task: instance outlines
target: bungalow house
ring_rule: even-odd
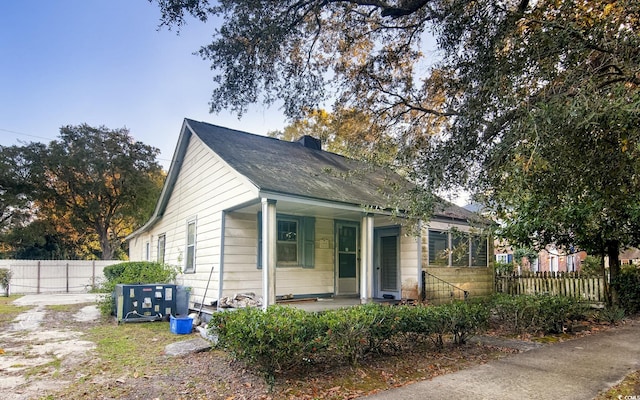
[[[128,237],[130,259],[157,261],[178,266],[182,270],[181,283],[191,288],[191,302],[208,305],[222,297],[245,292],[253,292],[263,297],[263,307],[274,304],[278,296],[309,297],[351,296],[365,302],[378,298],[392,299],[416,298],[421,291],[423,269],[475,295],[485,295],[491,292],[493,281],[491,270],[488,266],[490,246],[487,236],[479,236],[469,222],[475,214],[448,203],[444,203],[430,222],[422,224],[415,235],[395,217],[399,203],[393,200],[409,186],[398,174],[322,150],[319,140],[307,136],[296,142],[288,142],[185,119],[167,177],[154,213],[148,222]]]

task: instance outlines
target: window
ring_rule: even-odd
[[[146,261],[150,261],[150,242],[147,241],[145,244],[145,259]]]
[[[487,236],[473,235],[471,238],[471,267],[487,267],[488,261]]]
[[[449,253],[448,232],[444,232],[432,230],[429,230],[428,235],[429,244],[428,249],[428,253],[429,265],[434,266],[449,266]]]
[[[313,268],[315,263],[315,218],[285,215],[277,215],[276,220],[277,227],[276,240],[276,250],[277,266],[299,266],[305,268]],[[257,264],[258,268],[262,268],[262,213],[258,212],[258,234]]]
[[[184,273],[194,273],[195,271],[196,236],[196,221],[192,220],[187,223],[187,230],[186,253]]]
[[[448,266],[459,267],[488,267],[488,240],[486,236],[478,235],[473,235],[454,230],[450,231],[428,230],[428,258],[429,266],[436,266],[444,267]],[[499,261],[502,255],[496,255],[496,260]]]
[[[504,264],[506,264],[510,262],[509,259],[510,254],[509,254],[504,253],[504,254],[495,254],[496,262]]]
[[[291,219],[277,219],[277,263],[298,264],[298,221]]]
[[[166,234],[163,234],[158,236],[157,251],[157,262],[163,264],[164,264],[165,258]]]
[[[463,233],[459,232],[452,232],[451,235],[451,260],[452,266],[457,267],[468,267],[470,262],[469,255],[469,236]]]
[[[558,272],[558,257],[554,255],[551,255],[549,259],[549,271],[554,272]]]

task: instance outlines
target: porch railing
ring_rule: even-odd
[[[426,271],[422,271],[422,285],[423,291],[422,296],[422,300],[436,304],[440,304],[454,301],[455,300],[465,300],[468,298],[469,292],[460,288],[433,275]]]

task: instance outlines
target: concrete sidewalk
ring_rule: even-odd
[[[364,398],[369,400],[452,399],[510,399],[574,399],[579,400],[592,399],[600,392],[608,389],[618,383],[628,374],[640,369],[640,321],[636,320],[622,326],[616,327],[608,331],[556,344],[552,344],[523,353],[513,355],[465,370],[437,377],[433,379],[382,392]],[[640,396],[640,392],[633,395]]]
[[[103,294],[97,293],[44,293],[42,294],[27,294],[13,301],[12,304],[19,306],[35,306],[56,305],[71,304],[92,303],[96,303],[97,299]]]

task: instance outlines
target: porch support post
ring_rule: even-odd
[[[422,300],[423,289],[424,291],[423,284],[422,274],[423,250],[422,248],[423,244],[423,229],[424,225],[422,220],[418,220],[418,234],[416,239],[417,241],[417,279],[418,285],[417,283],[418,294],[419,300]]]
[[[361,243],[361,252],[360,291],[361,303],[371,302],[373,290],[374,258],[374,221],[373,214],[366,214],[362,216]]]
[[[276,304],[276,264],[277,260],[276,255],[276,238],[277,234],[276,209],[276,200],[262,199],[261,208],[262,206],[262,276],[263,304],[262,308],[265,310],[271,305]]]

